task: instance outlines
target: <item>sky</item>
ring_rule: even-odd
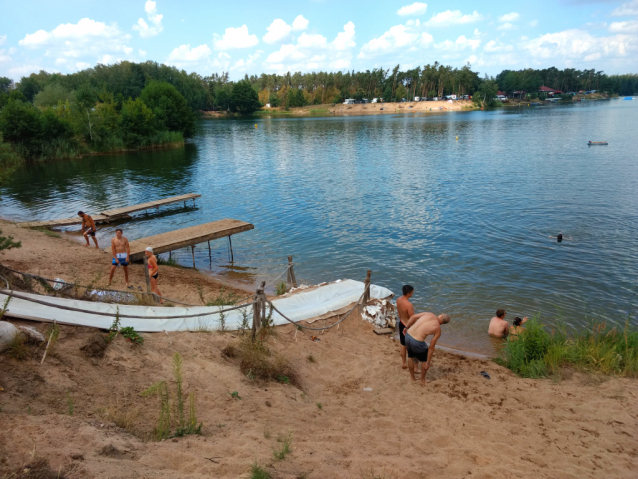
[[[436,62],[460,68],[469,62],[474,70],[484,74],[495,75],[504,69],[541,68],[549,67],[604,70],[607,74],[638,73],[638,1],[588,0],[560,0],[528,2],[496,1],[447,1],[417,2],[388,0],[383,2],[322,0],[238,1],[99,0],[28,0],[24,2],[0,0],[0,75],[16,80],[37,71],[70,73],[101,64],[111,64],[125,60],[137,62],[152,60],[206,76],[227,71],[234,81],[248,74],[323,71],[367,70],[380,67],[388,69],[400,64],[402,70]]]

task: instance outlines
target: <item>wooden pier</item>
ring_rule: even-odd
[[[107,223],[130,218],[130,214],[135,212],[152,209],[158,209],[163,206],[175,203],[183,202],[186,207],[186,201],[193,200],[193,207],[195,204],[195,199],[202,196],[199,194],[190,193],[149,202],[105,211],[95,215],[91,215],[96,224]],[[17,223],[18,226],[25,227],[43,227],[47,228],[69,226],[82,224],[82,219],[78,216],[75,217],[43,221]],[[87,214],[92,214],[87,210]]]
[[[218,221],[207,223],[144,238],[130,242],[130,261],[136,261],[143,260],[146,247],[152,247],[154,254],[158,254],[172,251],[189,246],[192,248],[194,264],[194,249],[195,245],[224,237],[229,237],[236,234],[254,229],[254,225],[249,223],[233,219],[224,219]],[[111,247],[104,249],[111,255]]]

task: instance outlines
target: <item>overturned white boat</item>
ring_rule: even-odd
[[[174,307],[144,306],[95,302],[47,296],[37,294],[5,290],[0,290],[0,305],[11,296],[5,315],[12,318],[91,327],[108,330],[117,314],[122,327],[131,326],[140,332],[185,331],[219,330],[222,323],[220,313],[236,306],[212,306]],[[278,311],[294,322],[309,320],[332,313],[337,314],[342,309],[359,301],[364,291],[364,283],[353,280],[341,280],[335,282],[305,289],[271,300],[276,309],[272,311],[272,321],[274,325],[282,325],[288,322]],[[223,322],[226,330],[240,330],[244,317],[250,316],[249,324],[252,322],[252,302],[242,307],[224,313]],[[380,286],[370,285],[370,299],[390,299],[394,294],[388,289]]]

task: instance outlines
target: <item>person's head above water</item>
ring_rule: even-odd
[[[506,313],[507,312],[503,309],[498,309],[496,312],[496,317],[503,319],[505,317]]]
[[[559,233],[557,237],[557,241],[558,243],[562,242],[563,238],[563,237],[562,233]]]
[[[414,290],[413,286],[409,285],[404,285],[402,288],[403,295],[406,296],[411,296]]]
[[[513,322],[514,326],[520,326],[522,323],[522,319],[520,317],[516,317]]]

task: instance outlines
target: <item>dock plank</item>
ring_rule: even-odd
[[[108,222],[127,218],[130,213],[159,207],[165,205],[190,200],[201,197],[200,194],[190,193],[130,206],[108,210],[92,216],[96,224]],[[76,217],[32,222],[23,222],[17,223],[18,226],[30,228],[37,227],[59,227],[77,225],[82,225],[82,220],[77,215]]]
[[[186,194],[140,204],[109,210],[101,212],[101,215],[110,216],[119,216],[148,209],[157,208],[161,206],[193,199],[201,197],[200,194],[189,193],[191,194]]]
[[[233,219],[225,219],[221,220],[194,226],[135,240],[130,242],[130,260],[135,261],[142,260],[146,247],[152,247],[155,254],[176,250],[185,247],[200,244],[212,240],[236,234],[254,229],[254,225],[249,223]],[[111,252],[109,247],[104,250],[109,253]]]

